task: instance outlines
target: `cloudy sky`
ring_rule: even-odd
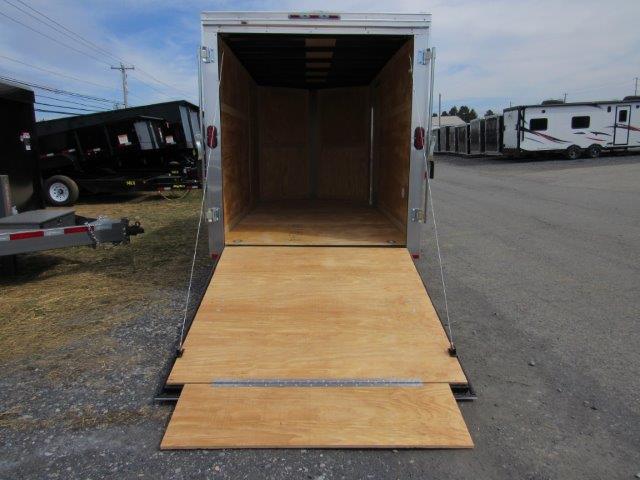
[[[436,92],[443,94],[443,109],[455,105],[467,104],[482,113],[489,108],[500,109],[511,104],[533,103],[546,98],[560,98],[566,93],[569,101],[621,98],[634,93],[634,77],[640,76],[640,0],[520,0],[378,1],[374,0],[312,1],[239,1],[85,0],[0,0],[0,75],[114,101],[121,100],[120,73],[109,68],[121,59],[137,67],[130,77],[130,103],[140,104],[179,98],[196,99],[196,53],[199,40],[199,12],[206,10],[310,10],[427,12],[433,15],[433,44],[438,48]],[[57,99],[68,99],[67,105],[77,108],[110,108],[113,104],[41,92],[39,102],[62,105]],[[38,11],[65,27],[49,28],[37,19],[47,21]],[[39,105],[41,109],[63,110],[59,107]],[[37,118],[50,118],[52,114],[39,113]],[[77,33],[91,44],[79,39]]]

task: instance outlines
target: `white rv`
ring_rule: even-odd
[[[605,150],[640,148],[640,97],[627,97],[622,101],[571,103],[552,103],[536,105],[512,107],[504,110],[504,146],[503,150],[505,154],[516,154],[534,152],[562,152],[571,160],[585,154],[593,158],[597,157]]]

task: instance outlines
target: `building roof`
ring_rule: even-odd
[[[455,126],[464,125],[466,122],[457,116],[443,116],[439,118],[437,116],[433,118],[433,126],[437,128],[440,126],[444,127],[449,126]]]

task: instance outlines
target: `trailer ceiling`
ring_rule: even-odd
[[[222,38],[254,79],[258,85],[267,86],[312,89],[368,85],[387,62],[410,37],[405,36],[387,35],[341,35],[259,34],[223,34]]]

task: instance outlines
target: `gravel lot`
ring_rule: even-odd
[[[465,368],[480,398],[461,407],[477,447],[471,451],[284,450],[159,452],[158,446],[172,408],[152,401],[174,347],[182,312],[187,267],[163,279],[163,262],[144,258],[145,236],[134,239],[131,255],[147,266],[145,285],[157,275],[161,278],[145,296],[146,300],[126,304],[126,315],[110,306],[101,309],[99,297],[70,320],[68,339],[49,343],[31,336],[26,346],[18,338],[1,339],[3,368],[0,377],[0,478],[186,478],[405,479],[446,478],[504,479],[635,478],[640,472],[640,321],[640,155],[576,161],[439,158],[433,190],[455,340]],[[17,283],[49,281],[47,272],[53,264],[60,280],[79,267],[71,252],[31,255],[21,261],[27,273],[16,280],[0,282],[0,303]],[[439,311],[444,311],[431,224],[427,226],[420,268]],[[147,230],[154,242],[166,238],[166,255],[191,248],[193,230],[176,241],[172,228],[151,222]],[[119,249],[101,253],[100,271],[110,272],[110,262],[123,261]],[[120,288],[141,289],[140,280],[134,274],[117,277]],[[208,267],[202,259],[196,273],[196,291],[203,290]],[[35,307],[47,310],[50,299],[44,290],[32,294]],[[95,202],[79,206],[80,212],[112,208]],[[0,325],[12,320],[8,308],[0,307]],[[74,312],[72,295],[57,300]],[[85,322],[97,322],[103,327],[78,329]],[[157,207],[171,211],[171,204],[158,202]],[[93,279],[97,284],[109,281],[107,275]],[[124,213],[131,198],[117,206]]]

